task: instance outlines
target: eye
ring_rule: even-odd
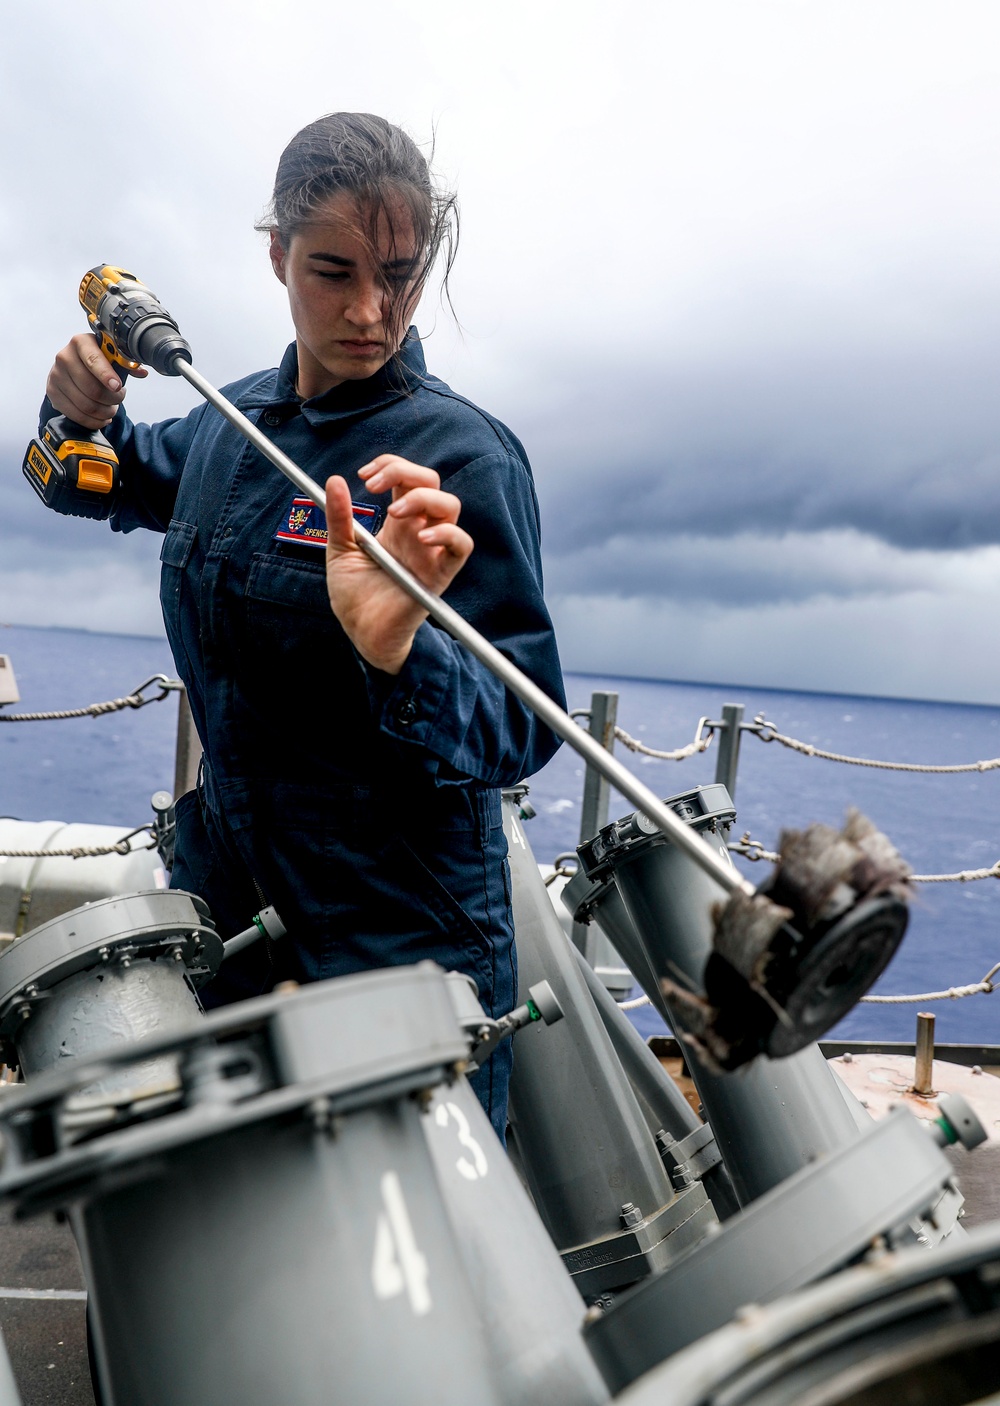
[[[341,270],[335,271],[313,270],[320,279],[335,281],[345,281],[349,276],[349,272]]]
[[[415,280],[419,273],[419,264],[417,260],[411,261],[400,261],[390,266],[383,266],[382,273],[386,283],[398,288]]]

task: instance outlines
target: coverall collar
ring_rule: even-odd
[[[283,405],[299,406],[303,419],[315,426],[345,416],[382,407],[414,392],[426,378],[426,366],[421,342],[415,327],[411,325],[397,354],[379,371],[369,378],[356,381],[346,381],[316,397],[302,402],[295,391],[298,368],[296,343],[292,342],[286,350],[277,372],[273,392],[269,395],[258,394],[240,400],[243,408]]]

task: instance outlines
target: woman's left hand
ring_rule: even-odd
[[[357,651],[370,665],[389,674],[398,674],[410,652],[414,636],[427,613],[356,545],[350,493],[345,479],[334,476],[326,483],[327,549],[327,585],[332,609]],[[440,489],[440,477],[435,471],[389,454],[379,456],[358,472],[371,493],[393,492],[378,540],[432,592],[442,594],[473,551],[473,539],[457,525],[461,504],[457,497]]]

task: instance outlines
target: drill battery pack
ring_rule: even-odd
[[[117,502],[120,479],[120,466],[115,451],[102,433],[82,428],[62,415],[49,420],[40,434],[30,442],[22,464],[22,472],[46,506],[60,513],[94,519],[108,519]]]

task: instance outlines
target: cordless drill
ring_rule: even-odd
[[[148,365],[163,374],[178,374],[173,366],[178,355],[190,363],[191,353],[176,324],[149,289],[130,273],[120,267],[101,265],[87,272],[80,283],[79,298],[104,355],[115,365],[122,380],[141,365]],[[47,422],[40,434],[29,443],[21,470],[44,503],[60,513],[95,519],[107,519],[117,504],[120,486],[120,465],[114,449],[103,434],[80,425],[63,415],[56,415]]]

